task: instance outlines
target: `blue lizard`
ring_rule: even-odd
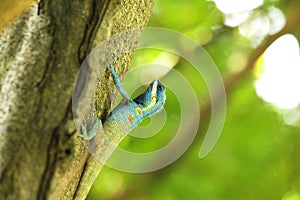
[[[166,99],[165,88],[163,84],[159,80],[155,80],[150,84],[145,92],[139,96],[132,100],[125,89],[124,89],[118,76],[116,73],[112,64],[110,64],[109,68],[112,74],[114,82],[123,98],[122,100],[116,108],[112,110],[108,116],[105,120],[102,127],[102,121],[97,118],[94,123],[88,132],[83,124],[81,127],[82,131],[82,137],[88,140],[90,140],[96,135],[99,128],[104,131],[106,135],[110,136],[120,133],[124,136],[140,123],[144,118],[152,116],[162,110]]]

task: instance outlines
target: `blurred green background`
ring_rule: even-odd
[[[201,113],[201,119],[196,139],[182,157],[167,167],[150,173],[140,174],[131,174],[104,167],[93,186],[87,199],[164,199],[168,200],[185,199],[267,199],[300,200],[300,146],[299,105],[300,83],[295,78],[299,77],[299,45],[295,48],[283,47],[276,47],[279,53],[275,54],[270,51],[268,59],[282,65],[275,66],[271,64],[267,67],[267,55],[262,54],[269,44],[287,32],[293,38],[299,39],[300,19],[298,12],[299,5],[298,0],[254,0],[228,0],[211,1],[201,0],[155,0],[155,5],[148,26],[162,27],[172,29],[185,34],[197,41],[209,54],[216,64],[224,79],[227,91],[227,113],[223,131],[219,140],[209,155],[202,159],[198,157],[199,149],[202,143],[206,129],[209,123],[209,113]],[[171,91],[167,90],[168,98],[165,107],[168,117],[164,128],[156,136],[146,139],[139,139],[129,136],[122,142],[121,147],[133,152],[146,152],[154,150],[166,145],[175,134],[180,118],[180,106],[176,97]],[[184,75],[191,83],[196,93],[202,110],[207,108],[209,96],[203,79],[194,72],[190,64],[183,59],[165,52],[154,50],[136,51],[132,67],[161,58],[165,64]],[[147,118],[140,126],[145,126],[153,121]],[[140,88],[132,96],[140,94],[145,88]],[[296,72],[291,71],[291,65],[295,65]],[[272,74],[276,68],[280,73]],[[293,54],[295,62],[291,63]],[[272,77],[272,80],[262,77]]]

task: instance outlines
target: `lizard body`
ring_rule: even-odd
[[[150,84],[145,92],[139,96],[132,100],[125,89],[124,89],[118,76],[116,73],[112,64],[110,64],[109,68],[112,74],[114,82],[117,87],[123,98],[122,100],[116,108],[112,110],[102,125],[102,121],[97,118],[94,123],[88,132],[83,124],[81,127],[82,131],[82,137],[90,141],[97,133],[97,129],[103,130],[106,135],[110,138],[113,138],[112,135],[121,134],[122,138],[135,127],[144,119],[148,117],[152,116],[162,110],[166,99],[165,88],[160,82],[159,80],[155,80]]]

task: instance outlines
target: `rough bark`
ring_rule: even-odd
[[[4,29],[2,28],[4,27],[15,18],[27,9],[31,4],[34,0],[24,0],[20,1],[16,0],[2,0],[0,4],[0,30]]]
[[[101,164],[89,155],[77,134],[72,120],[71,99],[76,74],[81,63],[89,51],[101,41],[107,39],[112,35],[129,29],[145,27],[153,5],[153,0],[142,1],[134,0],[111,0],[57,1],[43,0],[33,5],[1,33],[0,44],[0,144],[0,199],[85,199],[93,181],[101,169]],[[100,79],[97,90],[97,110],[100,117],[105,117],[111,105],[108,95],[114,91],[112,80],[106,75]],[[117,64],[117,72],[125,73],[133,53],[131,52],[118,59]],[[120,47],[116,44],[116,48]]]

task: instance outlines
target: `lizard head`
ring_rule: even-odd
[[[143,113],[147,116],[151,116],[158,112],[162,110],[166,99],[165,86],[158,80],[154,80],[148,87],[146,91],[142,94],[133,100],[141,107]]]

